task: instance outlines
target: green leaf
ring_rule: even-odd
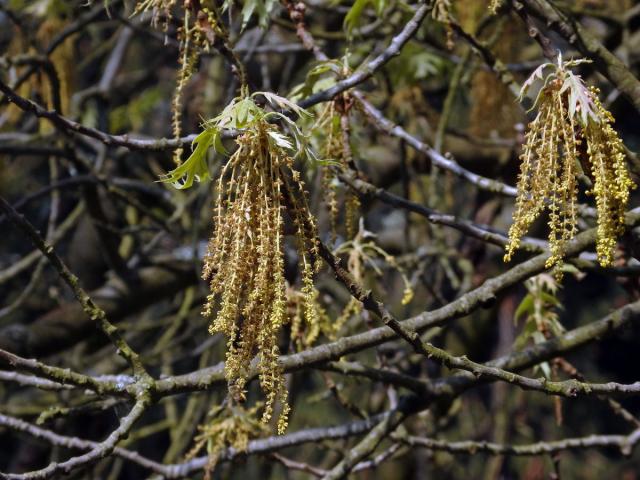
[[[221,136],[217,130],[214,136],[213,145],[215,152],[220,154],[223,155],[227,155],[228,153],[222,142],[222,140]]]
[[[215,129],[219,131],[225,128],[232,128],[241,129],[245,128],[259,118],[262,118],[263,112],[254,102],[250,97],[243,98],[237,97],[231,103],[227,105],[219,115],[210,120],[205,123],[205,127]]]
[[[580,121],[583,126],[587,126],[589,119],[598,124],[600,120],[595,110],[595,105],[594,105],[591,92],[580,77],[567,71],[567,76],[561,88],[560,94],[569,89],[569,114],[574,118],[578,112]]]
[[[536,331],[531,334],[535,344],[543,343],[546,342],[546,339],[542,332],[538,331]]]
[[[355,27],[359,23],[361,15],[365,7],[369,4],[371,0],[356,0],[344,18],[344,24],[348,32],[351,32]]]
[[[205,126],[208,128],[223,128],[228,127],[235,126],[236,112],[238,102],[238,98],[235,98],[225,107],[221,113],[212,119],[206,122]]]
[[[514,321],[516,324],[523,315],[530,315],[533,311],[533,306],[534,300],[532,294],[527,294],[523,299],[517,308],[514,315]]]
[[[531,337],[532,337],[533,333],[537,331],[537,327],[535,321],[528,321],[520,334],[514,342],[514,348],[517,350],[524,348]]]
[[[172,183],[175,188],[180,189],[185,189],[190,188],[193,184],[194,180],[199,182],[207,180],[211,178],[208,170],[207,159],[207,153],[209,148],[213,146],[215,150],[221,153],[225,152],[220,139],[219,131],[215,129],[209,128],[200,133],[194,140],[192,144],[195,147],[187,160],[173,170],[167,173],[160,181],[168,183]]]
[[[571,274],[577,277],[584,274],[574,265],[572,264],[563,264],[561,268],[562,272]]]
[[[381,15],[387,6],[389,0],[356,0],[345,16],[343,23],[349,34],[360,23],[363,11],[367,6],[372,5],[377,15]]]
[[[342,163],[338,161],[333,160],[329,159],[317,159],[315,162],[319,165],[323,166],[327,166],[339,168],[342,167]]]
[[[549,320],[549,326],[552,333],[556,336],[562,335],[566,330],[556,317],[554,318]]]
[[[550,366],[548,362],[543,362],[539,364],[538,365],[538,366],[546,379],[550,379],[551,377],[551,370]]]
[[[241,30],[244,30],[248,23],[259,2],[256,0],[245,0],[241,13],[242,22],[241,26]]]
[[[547,62],[537,67],[529,77],[523,84],[520,91],[518,99],[521,101],[524,97],[524,96],[534,83],[538,79],[542,80],[544,70],[548,67],[555,65]]]
[[[394,86],[401,85],[410,85],[422,80],[432,77],[444,72],[447,64],[445,60],[440,56],[427,50],[422,46],[415,42],[408,42],[402,50],[399,56],[390,61],[386,69],[389,73],[391,79]]]
[[[542,291],[543,292],[539,292],[540,297],[545,303],[546,301],[547,306],[557,307],[561,307],[560,300],[559,302],[558,298],[549,293]]]
[[[236,119],[235,123],[238,128],[242,128],[247,125],[247,121],[249,114],[250,104],[250,100],[245,99],[238,103],[236,110]]]
[[[295,112],[298,116],[303,117],[311,117],[312,114],[286,98],[275,94],[270,92],[256,92],[251,96],[261,95],[265,97],[265,98],[272,106],[291,111]]]
[[[288,149],[290,150],[293,149],[293,145],[289,138],[282,134],[271,130],[268,134],[270,138],[278,147]]]
[[[269,21],[269,16],[277,4],[276,0],[244,0],[241,12],[241,30],[245,29],[253,15],[257,13],[258,19],[258,23],[261,28],[267,28]],[[231,0],[226,0],[223,4],[223,11],[228,10],[232,4]]]
[[[306,76],[304,83],[298,85],[292,89],[290,96],[293,99],[297,99],[304,98],[318,91],[324,90],[331,87],[336,83],[336,79],[341,73],[343,69],[343,63],[333,59],[325,62],[322,62],[310,69]],[[322,77],[331,73],[333,76]]]
[[[270,112],[265,115],[265,119],[271,117],[275,117],[283,121],[289,128],[292,134],[295,145],[291,145],[291,150],[297,151],[295,158],[302,156],[314,163],[318,161],[318,157],[311,147],[311,142],[309,136],[305,135],[294,121],[285,115],[279,112]]]

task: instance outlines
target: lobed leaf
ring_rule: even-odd
[[[173,170],[167,173],[160,181],[167,183],[172,183],[175,188],[180,189],[186,189],[191,187],[194,181],[200,182],[211,179],[208,168],[207,161],[207,151],[212,147],[219,153],[227,153],[221,141],[220,135],[218,130],[213,128],[208,128],[199,134],[194,140],[192,144],[193,150],[189,158]]]

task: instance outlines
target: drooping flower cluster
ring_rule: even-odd
[[[451,23],[452,19],[451,12],[452,9],[451,0],[434,0],[433,6],[431,14],[433,19],[439,22],[444,26],[446,34],[446,44],[448,49],[450,50],[454,48],[453,30]]]
[[[284,254],[284,232],[285,214],[291,219],[297,244],[305,309],[305,320],[311,324],[317,323],[313,279],[318,260],[316,222],[307,205],[304,183],[294,165],[294,151],[312,158],[305,138],[289,118],[278,112],[267,112],[255,104],[255,95],[261,95],[280,108],[297,109],[298,114],[307,114],[283,98],[266,92],[234,100],[220,115],[205,125],[207,129],[194,140],[195,148],[190,158],[169,174],[166,180],[174,182],[181,188],[189,187],[193,181],[207,178],[206,153],[211,146],[220,153],[225,153],[220,138],[220,128],[233,128],[242,131],[236,139],[237,148],[223,168],[217,181],[217,195],[214,208],[214,229],[204,261],[203,278],[209,281],[210,293],[202,314],[213,319],[209,329],[210,333],[223,333],[227,338],[226,374],[232,399],[243,400],[246,383],[252,372],[251,360],[257,352],[259,356],[257,367],[261,386],[266,395],[263,421],[270,421],[277,401],[281,401],[282,407],[277,429],[281,434],[286,427],[288,410],[287,394],[279,361],[278,336],[283,325],[288,322]],[[293,139],[285,135],[269,119],[277,119],[287,124],[292,132]]]
[[[239,405],[228,405],[223,406],[217,405],[209,412],[207,422],[198,427],[199,432],[194,439],[195,444],[186,456],[187,460],[193,459],[206,447],[208,460],[204,473],[205,480],[209,480],[222,452],[229,446],[240,452],[246,452],[250,439],[258,437],[265,433],[265,425],[259,422],[257,415],[259,404],[247,410]]]
[[[329,223],[332,244],[336,243],[339,233],[347,239],[353,238],[357,232],[357,223],[359,215],[360,203],[358,196],[349,188],[340,193],[340,182],[338,178],[340,173],[357,174],[351,146],[351,119],[354,100],[346,91],[324,106],[316,105],[317,118],[309,127],[309,131],[313,133],[313,137],[317,150],[322,153],[321,173],[323,201],[328,211]],[[340,60],[334,59],[320,62],[308,72],[304,83],[295,87],[291,94],[295,98],[303,98],[333,86],[338,81],[347,77],[352,73],[348,61],[348,54]],[[338,233],[338,223],[342,212],[344,230]],[[340,203],[345,207],[341,213]]]
[[[591,167],[591,175],[594,180],[592,189],[589,193],[595,196],[598,215],[597,236],[597,251],[598,257],[602,265],[610,265],[613,261],[613,255],[616,244],[616,237],[624,231],[624,215],[628,201],[630,190],[636,186],[629,177],[626,165],[623,143],[612,126],[614,119],[610,112],[604,109],[597,96],[598,90],[592,89],[595,106],[603,121],[598,125],[591,124],[585,131],[585,135]]]
[[[401,300],[401,305],[407,305],[413,298],[414,293],[411,284],[404,271],[394,257],[375,243],[376,235],[365,229],[364,222],[361,216],[359,223],[359,230],[353,239],[342,243],[334,252],[338,256],[347,255],[347,266],[350,273],[359,284],[364,284],[366,270],[371,269],[377,276],[382,276],[382,271],[377,262],[379,260],[399,273],[404,285],[403,296]],[[352,296],[341,314],[334,323],[334,328],[339,329],[343,327],[345,323],[362,312],[363,304]]]
[[[319,300],[320,292],[316,289],[313,290],[311,298],[306,292],[290,287],[287,291],[288,314],[291,320],[290,335],[291,340],[294,346],[300,351],[313,345],[318,339],[322,335],[332,340],[335,339],[340,326],[338,323],[333,321]]]
[[[209,51],[213,39],[216,35],[224,37],[225,35],[214,11],[207,8],[196,8],[196,2],[190,2],[190,7],[186,1],[183,10],[182,26],[178,29],[177,33],[180,43],[179,60],[180,66],[177,75],[176,86],[172,101],[172,130],[175,138],[179,138],[182,132],[182,121],[183,95],[188,82],[196,69],[197,64],[202,53]],[[172,10],[176,6],[177,0],[144,0],[137,3],[134,13],[151,12],[153,25],[157,25],[162,15],[162,28],[166,31],[173,15]],[[174,160],[179,164],[184,149],[179,148],[174,151]]]
[[[549,232],[550,256],[546,264],[548,268],[562,265],[566,244],[577,232],[577,213],[578,177],[582,172],[582,165],[592,184],[589,194],[596,196],[597,216],[597,252],[600,265],[607,266],[613,263],[616,240],[623,230],[625,212],[630,190],[634,187],[627,171],[623,145],[612,125],[614,118],[601,104],[595,88],[588,89],[580,77],[572,73],[568,68],[583,62],[579,61],[563,62],[560,57],[557,65],[549,63],[540,66],[523,86],[523,94],[529,89],[536,78],[542,79],[545,68],[553,68],[547,76],[535,102],[539,113],[529,125],[522,153],[515,212],[509,234],[510,240],[506,248],[505,261],[510,259],[534,220],[546,209],[549,213]]]
[[[324,146],[323,151],[323,157],[329,160],[322,170],[322,181],[324,201],[328,210],[332,243],[335,243],[338,235],[337,227],[340,214],[338,184],[339,186],[338,172],[353,172],[353,161],[349,144],[349,135],[344,133],[348,126],[342,123],[349,121],[348,113],[340,113],[336,107],[336,102],[332,102],[325,109],[314,128],[324,133],[322,140]],[[344,192],[343,204],[344,208],[344,234],[347,239],[353,238],[357,232],[357,219],[359,215],[360,202],[358,196],[349,189]]]

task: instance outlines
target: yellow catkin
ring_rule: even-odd
[[[201,10],[201,21],[194,17],[193,12],[188,8],[183,8],[183,24],[178,30],[178,36],[180,44],[178,61],[180,65],[177,75],[176,86],[172,100],[172,131],[174,138],[179,138],[182,133],[182,119],[184,91],[195,70],[202,51],[208,51],[210,47],[210,42],[206,29],[215,31],[218,27],[218,20],[212,11],[206,8]],[[172,10],[176,4],[177,0],[145,0],[137,3],[133,14],[137,14],[148,11],[152,12],[152,23],[157,26],[161,14],[163,15],[162,29],[166,32],[172,17]],[[184,149],[181,147],[174,150],[174,160],[176,164],[180,165]]]
[[[491,13],[496,14],[498,10],[501,6],[502,4],[502,0],[490,0],[489,5],[489,11],[490,9]]]
[[[623,232],[624,217],[630,189],[634,188],[626,167],[623,144],[612,127],[613,117],[602,105],[598,98],[598,92],[595,88],[588,89],[572,77],[572,88],[584,88],[581,92],[573,93],[567,88],[563,70],[559,68],[554,77],[543,89],[538,100],[538,114],[529,125],[522,151],[520,173],[518,179],[516,204],[505,253],[505,262],[510,260],[530,226],[543,211],[548,211],[549,241],[550,256],[546,263],[547,268],[556,267],[556,274],[560,276],[567,242],[577,234],[577,217],[578,175],[583,141],[586,147],[589,171],[593,184],[590,194],[596,197],[597,215],[597,254],[601,266],[609,266],[613,262],[617,236]],[[583,103],[570,108],[571,95],[583,94]],[[580,108],[590,108],[589,115],[581,115]]]
[[[335,340],[342,325],[338,320],[334,320],[330,317],[318,298],[320,294],[318,290],[314,288],[310,296],[305,292],[291,288],[289,288],[287,292],[289,315],[291,319],[290,336],[295,347],[300,351],[313,345],[318,339],[322,335],[331,340]]]
[[[360,284],[365,284],[365,271],[369,266],[376,275],[382,275],[382,271],[376,264],[375,260],[382,259],[384,263],[398,272],[404,285],[403,295],[401,299],[401,305],[407,305],[413,298],[414,293],[410,282],[403,269],[397,262],[395,257],[389,254],[375,243],[375,235],[365,229],[363,220],[361,219],[358,232],[352,240],[342,243],[335,251],[335,255],[347,255],[347,267],[356,282]],[[362,303],[355,298],[351,298],[333,324],[337,332],[352,318],[360,314],[363,307]]]
[[[341,123],[341,116],[333,101],[325,110],[316,124],[316,128],[323,130],[325,134],[323,140],[323,156],[336,164],[323,166],[322,173],[323,199],[329,214],[330,233],[332,245],[336,243],[338,235],[337,223],[340,212],[337,187],[339,183],[337,176],[338,171],[349,171],[352,160],[350,149],[345,143]],[[360,201],[358,197],[350,188],[344,192],[343,204],[344,208],[344,234],[347,239],[352,239],[357,233],[357,223],[360,216]]]
[[[289,411],[283,373],[279,364],[278,335],[283,325],[288,321],[284,261],[284,210],[294,223],[302,274],[302,290],[307,320],[313,323],[315,296],[313,276],[317,268],[318,250],[315,220],[307,207],[304,185],[288,153],[269,141],[269,133],[276,131],[276,127],[265,122],[260,122],[237,137],[238,148],[225,166],[217,183],[217,197],[214,210],[214,229],[205,258],[203,276],[211,285],[203,315],[213,318],[209,333],[223,333],[227,338],[226,374],[232,397],[242,400],[252,358],[257,352],[259,380],[266,397],[263,419],[266,423],[271,419],[276,402],[280,401],[282,406],[278,421],[278,432],[284,433]]]
[[[245,409],[239,405],[227,406],[215,406],[209,414],[209,420],[198,427],[199,432],[194,439],[194,445],[186,456],[187,461],[193,459],[206,447],[208,456],[208,461],[205,467],[204,478],[208,480],[218,461],[220,455],[228,446],[240,452],[246,451],[250,439],[258,437],[266,432],[264,426],[257,419],[258,405],[250,409]]]
[[[602,118],[601,124],[589,124],[584,132],[593,182],[593,188],[589,193],[595,197],[598,215],[597,236],[597,253],[601,264],[605,266],[613,263],[616,239],[624,230],[624,215],[629,197],[629,192],[635,186],[628,173],[625,160],[624,147],[612,125],[614,121],[613,117],[602,105],[597,96],[597,90],[592,89],[596,110]]]
[[[453,49],[454,45],[453,38],[453,29],[451,25],[451,0],[435,0],[433,4],[432,12],[432,18],[444,25],[446,36],[447,49]]]

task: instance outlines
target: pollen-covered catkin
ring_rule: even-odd
[[[237,139],[238,148],[225,166],[217,183],[217,197],[214,210],[214,230],[205,259],[202,277],[210,281],[210,292],[203,314],[214,319],[210,326],[210,333],[223,333],[227,338],[226,374],[232,396],[238,399],[243,398],[252,358],[257,352],[259,356],[258,367],[260,384],[266,396],[263,420],[268,422],[273,415],[275,403],[281,400],[282,408],[278,422],[278,432],[284,432],[287,422],[288,406],[283,374],[279,362],[278,335],[283,325],[288,321],[284,269],[283,215],[286,210],[294,223],[302,267],[302,290],[307,305],[314,303],[313,276],[316,269],[317,247],[315,222],[306,205],[304,187],[289,155],[270,141],[269,132],[277,127],[259,121],[254,127],[241,134]],[[306,306],[306,316],[314,315],[311,306]]]
[[[285,238],[284,229],[285,219],[292,224],[298,252],[298,262],[302,286],[298,299],[305,312],[300,318],[309,332],[320,330],[319,322],[327,320],[320,318],[313,278],[319,267],[318,235],[316,221],[309,209],[304,181],[294,165],[296,158],[317,161],[306,137],[293,121],[281,112],[269,111],[256,103],[255,98],[261,95],[270,105],[295,111],[300,117],[311,115],[283,97],[267,92],[246,93],[232,100],[218,116],[204,123],[204,129],[194,140],[190,157],[163,177],[163,181],[171,183],[178,189],[190,188],[194,183],[211,179],[206,159],[211,151],[217,155],[227,156],[228,152],[222,142],[221,130],[230,128],[240,132],[235,140],[236,148],[224,165],[215,184],[216,193],[213,211],[214,228],[204,260],[203,278],[209,282],[210,291],[202,314],[211,319],[210,334],[223,333],[227,339],[225,370],[232,403],[244,400],[247,380],[255,371],[266,398],[262,418],[265,423],[273,417],[277,402],[281,406],[277,428],[279,433],[285,432],[289,409],[283,373],[279,361],[279,343],[282,327],[290,321],[284,258]],[[274,118],[288,125],[288,136]]]
[[[595,107],[602,120],[600,124],[589,124],[584,133],[587,144],[587,149],[593,182],[593,187],[589,194],[595,196],[598,215],[597,236],[597,254],[602,265],[612,265],[616,241],[616,237],[622,233],[624,228],[624,215],[629,198],[629,191],[636,186],[629,176],[626,164],[623,144],[612,126],[614,118],[602,105],[597,96],[598,90],[592,89]]]
[[[629,176],[626,165],[623,145],[612,125],[614,119],[598,100],[598,89],[586,87],[580,78],[565,68],[579,62],[573,61],[562,63],[560,58],[558,65],[548,64],[541,66],[523,88],[528,88],[536,76],[542,78],[541,71],[550,65],[556,69],[549,75],[536,100],[538,112],[534,120],[529,124],[520,158],[521,162],[515,209],[504,259],[509,261],[532,224],[544,210],[548,211],[549,243],[550,255],[546,263],[547,268],[556,267],[556,273],[560,277],[567,244],[577,233],[578,179],[583,164],[588,165],[588,171],[593,187],[586,193],[595,196],[597,211],[597,256],[602,267],[613,264],[616,239],[623,231],[624,217],[630,190],[635,187]]]

